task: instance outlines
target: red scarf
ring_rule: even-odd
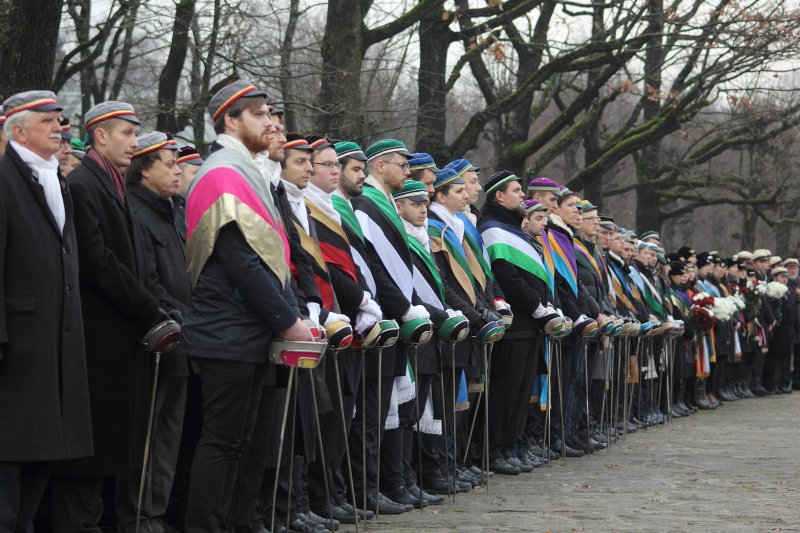
[[[113,180],[119,196],[124,206],[125,204],[125,186],[123,176],[115,165],[106,157],[98,151],[92,148],[88,150],[86,155],[98,164]]]

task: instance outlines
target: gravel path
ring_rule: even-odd
[[[457,496],[456,502],[395,516],[382,516],[378,523],[370,522],[366,531],[416,532],[461,531],[643,532],[700,531],[707,532],[800,531],[800,393],[731,402],[712,412],[701,412],[687,418],[677,419],[670,424],[629,435],[606,452],[555,463],[516,477],[493,476],[489,492],[483,489]]]

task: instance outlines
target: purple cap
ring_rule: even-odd
[[[523,202],[523,206],[525,209],[527,214],[537,211],[548,211],[547,207],[542,204],[542,203],[535,199],[528,199]]]
[[[528,191],[547,191],[551,192],[555,194],[559,194],[561,186],[558,183],[551,179],[546,177],[538,177],[529,182],[528,187]]]

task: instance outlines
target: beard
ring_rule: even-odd
[[[265,152],[268,150],[271,144],[271,139],[269,135],[264,133],[260,134],[254,132],[248,129],[243,132],[241,141],[250,152],[255,154]]]

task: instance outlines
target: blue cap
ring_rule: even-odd
[[[464,159],[458,159],[448,163],[444,169],[451,168],[456,172],[460,178],[465,172],[470,171],[478,172],[480,169],[471,164],[468,160]]]
[[[431,155],[427,153],[417,152],[419,153],[413,153],[411,158],[408,162],[410,171],[429,169],[435,173],[440,170],[436,165]]]
[[[451,168],[446,168],[436,172],[436,176],[435,180],[433,184],[434,189],[437,189],[447,184],[464,184],[464,182],[455,170]]]

